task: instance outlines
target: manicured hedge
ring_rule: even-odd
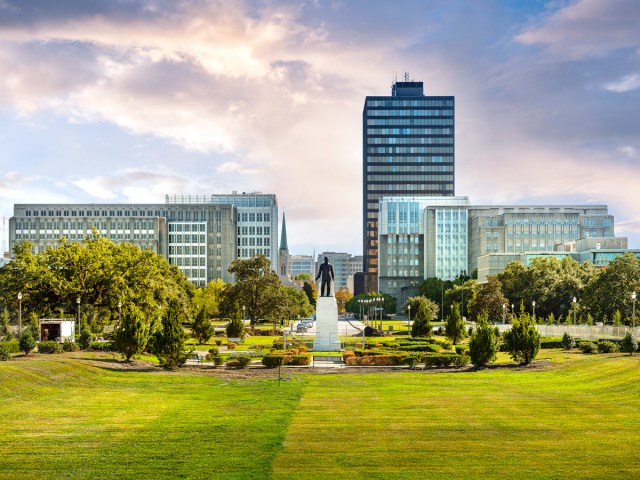
[[[561,337],[541,337],[541,342],[540,347],[541,349],[564,348]]]
[[[0,342],[0,348],[1,348],[5,351],[10,354],[13,353],[19,353],[20,351],[19,346],[19,342],[16,340],[10,340],[8,341],[4,341]]]
[[[262,363],[265,367],[270,368],[274,368],[283,365],[284,361],[284,356],[282,355],[265,355],[262,359]]]
[[[470,357],[466,355],[450,354],[437,354],[425,356],[423,360],[426,367],[448,367],[452,366],[459,367],[464,367],[470,363]]]
[[[251,362],[251,358],[247,356],[241,356],[229,361],[226,362],[227,367],[232,368],[237,368],[242,369],[247,367]]]
[[[91,350],[103,351],[112,352],[116,351],[115,345],[111,342],[93,342],[89,345]]]
[[[80,350],[80,347],[78,343],[69,341],[65,341],[62,345],[62,348],[64,352],[71,352]]]
[[[418,343],[413,345],[409,344],[398,346],[398,350],[405,352],[428,352],[435,353],[439,352],[441,348],[439,345],[430,343]]]
[[[41,353],[51,354],[54,353],[63,353],[63,346],[61,343],[54,341],[45,341],[38,343],[38,352]]]
[[[285,355],[284,365],[311,365],[311,355],[298,354],[300,355]]]

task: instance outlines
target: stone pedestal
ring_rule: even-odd
[[[338,334],[338,310],[336,300],[334,296],[328,297],[318,297],[316,301],[316,334],[314,342],[313,351],[340,351],[341,347]]]

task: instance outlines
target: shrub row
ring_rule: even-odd
[[[2,342],[2,344],[0,344],[0,361],[8,361],[10,358],[10,353],[7,346],[4,345],[4,343],[9,343],[7,342]]]
[[[274,368],[280,365],[310,365],[311,361],[311,355],[299,354],[271,354],[265,355],[262,359],[262,364],[268,368]]]
[[[238,369],[246,368],[251,362],[251,358],[247,356],[240,356],[231,361],[227,361],[226,365],[230,368],[240,368]]]
[[[89,347],[91,350],[102,351],[112,352],[116,351],[115,345],[111,342],[91,342]]]
[[[62,353],[63,349],[63,345],[61,343],[54,341],[46,341],[38,343],[38,352],[41,353],[53,354],[54,353]]]
[[[422,343],[413,345],[409,344],[398,346],[397,345],[396,349],[406,352],[425,352],[438,353],[441,348],[439,345],[432,343]]]
[[[617,344],[610,341],[600,340],[597,344],[593,342],[588,341],[584,341],[578,342],[577,346],[582,352],[586,354],[605,353],[617,353],[620,351],[620,347]]]
[[[468,355],[448,354],[438,354],[432,355],[425,356],[423,360],[425,364],[425,367],[451,367],[449,366],[462,367],[467,366],[470,362],[470,358]]]
[[[17,353],[20,351],[19,346],[19,342],[16,340],[10,340],[8,341],[4,341],[0,342],[0,349],[1,349],[5,351],[9,354],[13,353]]]

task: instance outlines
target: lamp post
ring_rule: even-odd
[[[23,337],[22,336],[21,318],[22,316],[21,306],[22,300],[22,294],[20,291],[17,296],[19,305],[18,320],[19,318],[19,338]]]
[[[76,300],[77,306],[77,317],[78,331],[78,335],[80,335],[80,327],[81,329],[80,322],[80,312],[81,298],[79,297],[78,296]]]
[[[242,309],[242,321],[244,327],[245,324],[245,316],[246,308],[243,304]]]
[[[633,328],[635,331],[635,307],[636,297],[636,293],[635,290],[632,294],[633,306],[633,312],[632,316],[633,322]]]
[[[506,311],[507,305],[503,303],[502,307],[503,313],[502,317],[503,323],[504,324],[506,323],[505,320]]]
[[[575,296],[574,296],[572,300],[573,304],[573,323],[575,326],[576,322],[576,306],[577,300]]]
[[[533,320],[535,324],[536,319],[535,310],[536,304],[535,299],[533,302],[532,300],[533,314]]]
[[[122,302],[118,302],[118,308],[119,316],[118,320],[120,321],[121,319],[121,312]]]
[[[411,335],[411,305],[409,305],[407,306],[408,312],[408,335]]]
[[[515,314],[514,309],[514,303],[511,304],[512,318]]]

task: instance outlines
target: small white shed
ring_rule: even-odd
[[[39,340],[44,341],[51,340],[60,342],[71,341],[75,341],[75,321],[64,319],[43,319],[39,321]]]

